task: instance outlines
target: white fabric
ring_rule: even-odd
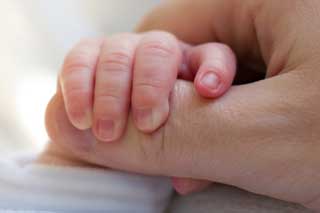
[[[22,167],[16,163],[8,162],[0,162],[0,212],[7,210],[19,210],[55,212],[126,212],[159,213],[164,211],[170,200],[172,190],[168,179],[159,177],[151,177],[107,170],[97,169],[68,168],[39,165],[29,165]]]

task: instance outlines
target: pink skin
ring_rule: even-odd
[[[236,73],[236,58],[232,50],[228,46],[218,43],[209,43],[211,44],[200,45],[195,47],[191,47],[187,45],[181,45],[182,49],[184,49],[184,56],[183,61],[184,65],[181,68],[179,75],[180,78],[191,81],[194,80],[195,87],[197,91],[202,97],[209,98],[218,98],[224,94],[231,86]],[[210,181],[198,180],[174,177],[172,180],[172,185],[179,194],[184,195],[203,190],[212,184]],[[209,81],[203,78],[209,73]]]
[[[93,103],[92,96],[94,92],[94,86],[96,65],[100,54],[100,47],[103,40],[93,39],[86,39],[88,40],[83,40],[74,47],[69,53],[65,59],[62,70],[59,77],[59,80],[61,87],[68,116],[72,124],[79,129],[84,130],[90,128],[92,123],[92,111]]]
[[[172,186],[174,187],[175,191],[181,195],[187,195],[192,193],[201,191],[205,189],[211,185],[213,183],[210,181],[202,180],[198,180],[186,178],[179,178],[175,177],[171,179]]]
[[[218,43],[212,43],[193,47],[185,44],[167,32],[149,32],[142,34],[135,34],[131,33],[117,35],[104,39],[91,39],[83,40],[72,49],[66,58],[59,78],[69,120],[77,128],[81,130],[92,128],[95,136],[101,141],[110,142],[119,140],[125,130],[131,103],[134,120],[138,129],[149,134],[156,130],[165,122],[169,115],[169,99],[170,93],[178,76],[183,79],[193,81],[200,96],[208,98],[217,98],[223,95],[231,86],[236,72],[236,59],[229,47]],[[173,186],[180,194],[187,194],[207,187],[211,182],[181,178],[173,178]],[[205,75],[210,78],[204,79]]]
[[[177,40],[173,35],[163,32],[149,32],[142,37],[136,50],[133,80],[132,101],[132,109],[136,126],[143,132],[151,133],[160,127],[167,119],[169,115],[169,96],[172,89],[177,78],[179,68],[182,58],[182,54]]]
[[[105,39],[103,42],[98,62],[96,73],[94,100],[93,106],[94,106],[93,114],[94,120],[93,124],[94,126],[93,130],[96,137],[103,141],[107,142],[117,140],[123,133],[125,131],[131,98],[132,67],[133,68],[135,50],[139,40],[138,35],[128,34],[122,34]]]
[[[217,98],[223,95],[231,86],[233,82],[235,76],[236,70],[236,58],[232,50],[227,46],[222,44],[216,43],[212,43],[199,46],[192,49],[189,54],[189,67],[196,73],[196,77],[194,81],[195,87],[197,91],[202,97],[211,98]]]

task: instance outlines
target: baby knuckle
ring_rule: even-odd
[[[102,57],[100,60],[99,65],[99,69],[106,71],[115,71],[119,72],[123,71],[127,72],[129,70],[132,63],[132,59],[128,54],[124,52],[119,51],[117,52],[113,52],[109,53],[107,57]]]
[[[107,91],[103,91],[105,92],[99,92],[99,94],[97,94],[96,101],[100,103],[107,104],[117,104],[121,103],[121,98],[118,94]]]
[[[90,96],[90,91],[85,88],[79,87],[66,87],[65,91],[65,95],[70,99],[74,99],[78,100],[79,99],[84,99],[84,97]]]
[[[141,47],[144,53],[154,55],[160,57],[172,57],[176,52],[177,47],[176,43],[171,37],[169,38],[166,36],[158,36],[159,38],[156,37],[152,38],[151,39],[152,34],[150,34],[150,38],[147,38],[141,42]]]
[[[143,49],[143,50],[145,54],[149,54],[153,56],[160,57],[170,57],[174,54],[171,48],[165,45],[160,42],[150,42],[146,44],[144,44]]]
[[[160,91],[164,89],[164,85],[160,82],[154,81],[148,80],[150,81],[140,82],[135,83],[135,88],[138,89],[142,91],[149,91],[156,92],[160,90]]]
[[[63,68],[63,74],[67,74],[65,75],[71,74],[75,72],[82,71],[89,71],[93,69],[93,68],[88,60],[88,57],[84,54],[78,53],[76,54],[71,54],[66,57],[65,62]]]

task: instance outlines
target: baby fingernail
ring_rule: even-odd
[[[87,110],[85,113],[84,119],[83,123],[85,127],[85,129],[87,129],[91,128],[92,124],[92,115],[91,110]]]
[[[97,132],[100,140],[108,142],[111,141],[114,139],[114,135],[115,127],[114,121],[110,120],[98,120],[96,128],[97,128]]]
[[[153,131],[160,127],[160,125],[164,122],[169,111],[169,104],[167,103],[158,107],[155,107],[151,109],[143,109],[135,110],[135,117],[138,127],[143,131]]]
[[[77,111],[70,112],[72,119],[73,117],[73,122],[72,122],[75,127],[80,130],[86,130],[90,128],[91,128],[92,122],[92,117],[90,109],[89,111],[88,109],[85,113],[81,112],[77,112]]]
[[[135,113],[135,117],[138,127],[142,130],[147,131],[152,128],[153,122],[153,113],[152,109],[138,109],[133,113]]]
[[[220,81],[218,77],[215,73],[211,72],[207,72],[201,79],[200,81],[202,85],[210,90],[215,90],[219,87],[220,83]]]

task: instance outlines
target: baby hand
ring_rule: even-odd
[[[227,91],[231,85],[235,76],[236,62],[234,54],[227,46],[216,43],[211,43],[193,47],[177,40],[173,35],[165,32],[149,32],[141,34],[121,34],[102,39],[88,39],[82,41],[74,47],[66,57],[59,80],[68,116],[72,124],[79,129],[83,130],[92,127],[94,135],[100,140],[107,142],[118,140],[124,134],[129,113],[130,105],[136,127],[140,130],[147,133],[155,131],[165,122],[169,114],[169,103],[170,93],[178,76],[186,80],[195,80],[195,86],[200,95],[210,98],[219,97]]]

